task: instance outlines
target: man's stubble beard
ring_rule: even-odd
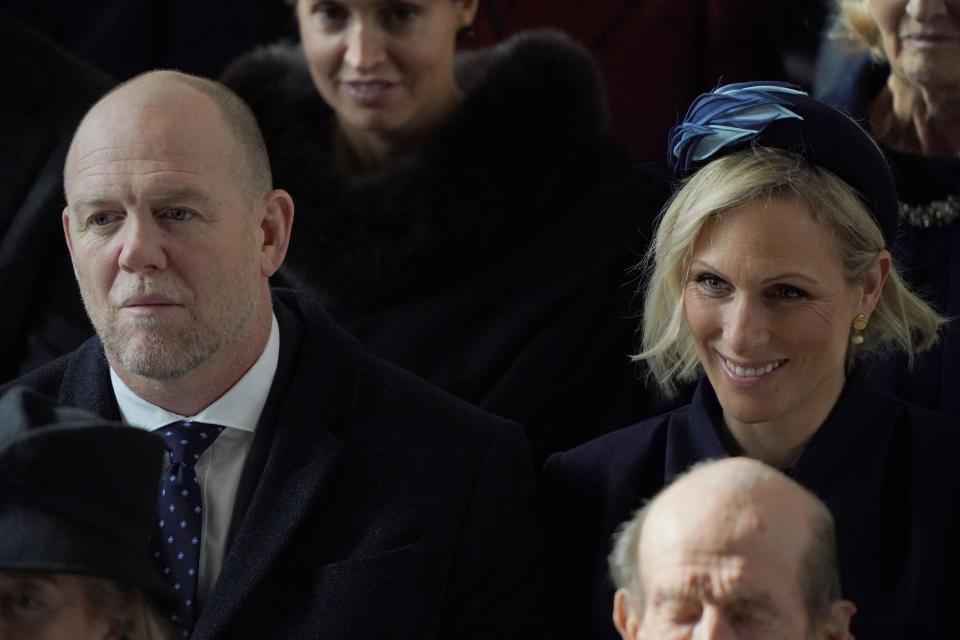
[[[128,373],[153,380],[166,381],[182,378],[220,352],[232,341],[243,335],[255,315],[257,297],[235,285],[237,278],[225,278],[213,301],[206,301],[210,306],[206,320],[198,313],[197,302],[183,286],[165,279],[153,278],[141,278],[135,287],[129,287],[120,295],[111,296],[121,299],[130,295],[162,294],[183,303],[189,318],[187,323],[170,326],[161,318],[154,317],[121,319],[119,306],[110,301],[96,309],[90,304],[88,295],[81,282],[80,290],[87,313],[105,349],[117,367]]]

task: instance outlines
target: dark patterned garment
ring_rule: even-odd
[[[895,177],[901,201],[901,223],[893,250],[896,263],[908,282],[942,313],[952,317],[960,317],[960,157],[930,157],[904,153],[884,148]],[[953,322],[945,327],[941,344],[930,352],[921,355],[913,371],[908,371],[903,358],[888,357],[874,363],[869,375],[881,389],[911,402],[960,417],[960,324]],[[855,63],[837,86],[822,98],[825,102],[844,109],[869,129],[868,114],[870,103],[883,87],[889,74],[889,68],[864,57]]]

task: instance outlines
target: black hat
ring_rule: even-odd
[[[694,100],[681,123],[672,129],[669,136],[668,160],[675,175],[686,177],[713,160],[755,145],[780,149],[796,153],[813,165],[827,169],[856,190],[881,229],[887,245],[891,246],[895,237],[899,216],[899,206],[895,183],[886,159],[869,134],[847,115],[815,99],[792,85],[775,82],[750,82],[722,86],[709,93],[702,94]]]
[[[146,431],[110,422],[82,410],[57,406],[49,399],[29,389],[13,388],[0,399],[0,570],[12,570],[74,573],[115,579],[129,586],[140,586],[167,603],[174,595],[159,572],[150,553],[149,540],[156,521],[155,507],[165,451],[163,440]]]

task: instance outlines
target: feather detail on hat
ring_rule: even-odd
[[[669,159],[672,170],[677,173],[684,173],[694,164],[709,158],[723,148],[755,137],[774,121],[792,118],[803,121],[803,117],[786,107],[784,97],[789,95],[808,96],[805,92],[790,87],[771,84],[742,83],[727,85],[697,98],[689,108],[682,123],[672,129],[669,141]]]

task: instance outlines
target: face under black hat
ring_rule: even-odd
[[[174,596],[153,563],[148,544],[156,518],[155,506],[165,450],[162,440],[148,432],[107,421],[86,411],[58,406],[38,393],[22,388],[11,389],[0,400],[0,570],[74,573],[115,579],[126,585],[142,587],[166,603]]]
[[[695,99],[681,123],[672,129],[669,136],[668,160],[675,175],[685,178],[713,160],[755,145],[780,149],[798,154],[811,164],[829,170],[856,191],[883,233],[887,246],[891,246],[895,237],[899,216],[899,204],[894,181],[885,157],[869,135],[847,115],[815,99],[793,86],[775,82],[750,82],[722,86]]]

